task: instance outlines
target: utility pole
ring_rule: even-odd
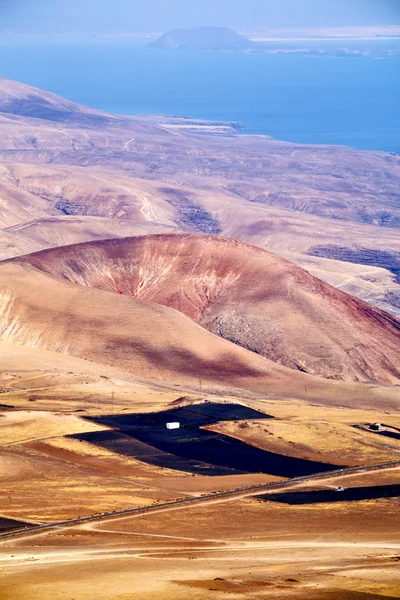
[[[114,413],[114,391],[112,391],[112,416]]]
[[[203,380],[199,379],[200,389],[200,393],[202,396],[202,381]]]

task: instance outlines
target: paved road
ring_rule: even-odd
[[[291,484],[312,481],[360,472],[360,473],[400,466],[400,460],[391,462],[368,466],[345,468],[327,472],[306,476],[297,477],[281,481],[241,488],[194,497],[130,509],[105,513],[43,525],[28,527],[21,530],[10,531],[0,534],[0,540],[42,532],[48,530],[74,526],[84,523],[109,519],[114,517],[141,514],[183,506],[196,503],[201,504],[207,501],[232,497],[239,495],[253,495],[262,491],[286,486]]]

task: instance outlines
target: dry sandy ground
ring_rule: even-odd
[[[93,600],[172,600],[228,598],[239,600],[250,598],[333,600],[379,600],[398,597],[400,541],[398,534],[398,499],[291,507],[248,497],[237,497],[231,500],[96,523],[0,543],[0,600]],[[161,387],[88,362],[43,351],[20,349],[26,361],[25,369],[17,368],[18,349],[8,344],[9,353],[2,376],[2,402],[19,407],[2,411],[0,418],[0,514],[7,517],[46,522],[123,509],[270,481],[278,478],[260,474],[223,477],[195,476],[182,472],[158,468],[89,444],[64,437],[71,433],[99,429],[97,425],[82,419],[83,414],[159,410],[185,394],[187,402],[204,400],[204,396],[177,389]],[[353,423],[382,422],[399,426],[398,415],[386,411],[312,406],[302,401],[222,394],[206,396],[217,401],[238,401],[274,416],[275,420],[250,422],[242,429],[225,423],[221,429],[264,448],[316,460],[329,460],[338,464],[366,464],[396,459],[400,454],[400,442],[355,429]],[[391,470],[324,480],[323,487],[398,484],[399,470]],[[114,389],[114,405],[109,398]]]
[[[135,518],[123,518],[102,523],[76,527],[65,531],[43,534],[2,544],[0,551],[0,576],[3,600],[75,599],[125,600],[132,598],[140,600],[231,598],[239,600],[246,598],[284,598],[326,600],[375,600],[399,597],[400,590],[398,516],[398,501],[391,500],[296,507],[263,502],[253,497],[200,507],[194,507]]]
[[[171,500],[271,481],[280,478],[260,474],[217,477],[194,475],[165,468],[159,468],[96,446],[65,437],[71,434],[98,430],[102,428],[81,418],[77,413],[71,415],[65,402],[65,412],[52,413],[37,411],[6,411],[1,418],[0,467],[0,514],[13,518],[44,521],[75,518],[80,516],[150,504],[154,501]],[[334,409],[325,414],[323,410],[289,402],[259,402],[241,399],[248,405],[273,416],[275,420],[246,422],[247,428],[228,424],[217,425],[213,428],[248,442],[266,450],[321,462],[326,461],[339,466],[355,466],[382,463],[400,459],[400,441],[355,429],[350,424],[381,421],[399,425],[398,417],[375,411],[354,411]],[[131,402],[130,411],[135,412],[149,409],[151,403]],[[38,493],[44,486],[48,494]]]
[[[87,443],[64,437],[71,434],[98,430],[103,428],[81,417],[90,414],[109,414],[113,410],[122,414],[162,409],[181,396],[182,390],[158,389],[142,382],[110,380],[101,384],[93,384],[88,398],[86,385],[72,385],[75,398],[68,397],[68,384],[55,383],[53,387],[24,389],[19,389],[1,395],[4,405],[13,403],[18,409],[2,411],[0,419],[1,491],[0,513],[11,518],[54,520],[148,504],[148,500],[167,500],[270,481],[271,477],[260,475],[213,477],[188,475],[183,472],[157,468]],[[395,460],[400,456],[400,441],[357,429],[352,426],[358,423],[381,422],[399,427],[399,421],[395,412],[311,406],[304,402],[251,397],[186,394],[186,402],[207,400],[240,402],[273,416],[274,420],[245,422],[242,426],[228,423],[217,425],[213,428],[268,450],[312,460],[330,462],[342,466],[368,465]],[[46,494],[37,493],[43,486],[52,493]],[[36,380],[27,378],[25,384],[34,385]],[[113,404],[111,398],[111,390],[115,390]]]

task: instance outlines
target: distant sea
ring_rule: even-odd
[[[5,36],[0,38],[0,75],[11,78],[54,92],[71,100],[112,113],[127,114],[148,113],[241,122],[245,133],[266,134],[277,139],[302,143],[347,145],[359,149],[391,151],[400,154],[400,57],[334,57],[302,55],[189,52],[145,48],[117,40],[106,41],[49,43]]]

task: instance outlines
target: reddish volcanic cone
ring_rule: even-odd
[[[287,367],[327,378],[351,381],[376,381],[386,383],[398,383],[400,376],[400,322],[393,317],[320,281],[301,268],[265,250],[240,242],[213,236],[179,234],[147,236],[87,243],[44,251],[11,261],[26,265],[76,284],[174,308],[221,337]]]

